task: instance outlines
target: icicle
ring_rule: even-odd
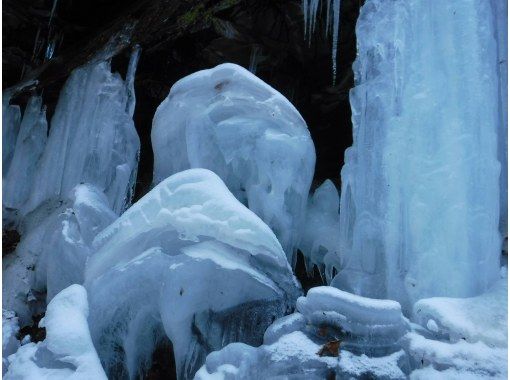
[[[333,86],[336,82],[337,66],[337,61],[336,61],[339,32],[340,22],[340,0],[333,0],[333,28],[332,51],[332,66]]]
[[[249,71],[254,74],[256,74],[258,63],[258,59],[260,48],[259,46],[256,46],[252,47],[250,58]]]
[[[45,55],[45,59],[48,60],[52,58],[55,50],[56,40],[54,39],[48,43]]]
[[[327,37],[329,36],[331,25],[331,17],[330,13],[331,3],[329,0],[327,1],[326,2],[326,19],[325,36]]]
[[[317,20],[317,12],[319,4],[319,0],[311,0],[310,3],[309,15],[310,19],[309,26],[309,42],[310,44],[312,34],[314,33]]]
[[[308,21],[308,4],[309,0],[303,0],[302,3],[302,8],[304,19],[304,36],[305,40],[307,39]]]
[[[139,59],[140,54],[140,50],[141,50],[139,45],[135,45],[132,51],[130,59],[126,76],[126,85],[128,98],[126,106],[126,112],[132,117],[134,113],[135,106],[136,100],[134,88],[134,83],[136,70]]]
[[[48,25],[50,28],[52,20],[57,6],[58,0],[54,0],[53,3],[52,9],[51,10],[50,17]]]

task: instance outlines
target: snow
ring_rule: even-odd
[[[174,347],[176,367],[180,377],[189,377],[196,371],[211,350],[218,350],[232,341],[260,344],[265,329],[272,321],[288,312],[301,292],[276,236],[255,214],[246,208],[235,198],[217,175],[206,169],[191,169],[173,175],[160,183],[95,238],[93,244],[95,252],[88,261],[85,277],[85,285],[90,295],[91,313],[89,319],[92,337],[109,375],[113,377],[134,376],[147,370],[153,350],[164,341],[169,339]],[[122,350],[111,350],[120,346]]]
[[[500,165],[497,154],[498,98],[497,48],[491,2],[482,0],[441,2],[368,0],[363,7],[357,25],[358,56],[354,65],[356,87],[351,91],[354,143],[345,153],[345,164],[341,172],[342,182],[340,215],[342,268],[332,284],[342,289],[364,296],[399,300],[407,314],[418,299],[436,296],[459,297],[475,296],[487,290],[498,278],[500,248],[499,223],[499,179]]]
[[[340,244],[338,231],[340,230],[339,202],[339,195],[334,183],[327,179],[321,186],[316,189],[313,196],[309,197],[306,214],[306,222],[302,232],[302,236],[298,247],[306,259],[305,263],[310,273],[314,265],[318,268],[320,273],[326,278],[328,283],[332,280],[333,268],[340,268],[338,257],[340,253],[339,248]]]
[[[168,96],[159,106],[154,117],[151,136],[154,153],[154,183],[158,183],[171,175],[188,168],[207,168],[219,175],[236,198],[259,216],[275,233],[291,261],[298,241],[315,164],[315,150],[306,124],[297,110],[285,97],[245,69],[233,64],[223,64],[211,69],[199,71],[180,80],[174,84]]]
[[[9,215],[9,209],[15,210],[19,210],[23,207],[29,196],[37,169],[38,164],[46,143],[47,135],[47,129],[46,112],[44,107],[42,107],[42,97],[30,97],[22,119],[11,162],[5,178],[3,182],[3,197],[2,201],[5,213],[3,219],[5,223],[17,224],[16,215]]]
[[[74,70],[62,89],[51,124],[49,136],[35,178],[29,199],[23,210],[23,214],[30,212],[46,201],[63,198],[77,185],[85,182],[96,186],[107,195],[110,207],[119,215],[130,203],[136,176],[138,161],[139,141],[130,112],[134,109],[134,99],[131,86],[123,81],[119,74],[112,74],[108,62],[100,62],[87,65]]]
[[[79,285],[72,285],[61,292],[49,303],[46,314],[40,325],[46,327],[46,337],[43,342],[31,343],[21,346],[17,352],[9,357],[9,368],[3,379],[9,380],[20,379],[72,379],[76,380],[81,379],[85,380],[92,379],[107,379],[91,340],[87,322],[88,311],[87,294],[84,288]]]
[[[19,331],[19,326],[18,319],[13,311],[3,309],[2,312],[2,375],[4,375],[7,370],[8,366],[8,356],[16,352],[20,345],[17,335]]]

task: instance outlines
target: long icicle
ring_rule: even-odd
[[[336,61],[337,53],[337,48],[339,35],[340,19],[340,0],[333,0],[333,28],[332,51],[332,66],[333,86],[336,82],[337,66],[337,59]]]

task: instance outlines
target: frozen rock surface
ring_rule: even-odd
[[[309,273],[315,265],[323,277],[329,283],[332,279],[333,268],[339,268],[339,249],[340,245],[339,236],[340,227],[339,204],[339,194],[335,186],[332,181],[326,180],[321,186],[316,189],[313,195],[309,198],[307,207],[306,218],[299,246],[300,251],[304,254],[306,266]]]
[[[174,84],[168,96],[158,108],[154,118],[151,137],[154,154],[154,183],[158,183],[169,176],[187,168],[207,168],[219,175],[237,199],[258,215],[275,233],[290,260],[298,242],[315,164],[315,149],[305,122],[299,113],[285,97],[245,69],[233,64],[223,64],[214,68],[197,72],[182,79]]]
[[[46,203],[25,217],[22,227],[22,238],[14,253],[5,257],[3,263],[4,286],[3,291],[3,307],[16,311],[21,320],[25,324],[31,322],[31,315],[38,311],[41,302],[37,302],[37,292],[41,292],[40,301],[44,302],[44,297],[42,293],[46,292],[47,301],[51,300],[55,294],[72,284],[83,282],[85,263],[91,252],[90,247],[96,234],[111,223],[116,217],[115,213],[109,209],[105,195],[91,185],[82,184],[74,188],[63,202]]]
[[[95,253],[90,259],[86,270],[85,283],[90,295],[91,314],[89,319],[92,336],[102,361],[110,376],[136,376],[146,370],[153,351],[160,342],[169,338],[174,348],[178,378],[190,378],[203,363],[207,354],[233,341],[260,344],[265,329],[272,321],[288,312],[300,292],[284,253],[275,235],[256,215],[238,202],[218,176],[206,169],[192,169],[173,175],[159,184],[94,239]]]
[[[335,282],[338,287],[365,296],[398,300],[408,313],[416,300],[433,296],[466,297],[482,294],[498,279],[500,237],[498,232],[499,212],[498,112],[499,97],[498,58],[493,2],[481,0],[441,2],[370,0],[363,6],[357,25],[358,56],[354,65],[356,87],[350,92],[353,120],[354,144],[345,152],[345,164],[342,170],[341,215],[341,235],[342,269]]]
[[[42,105],[42,98],[38,97],[31,97],[25,110],[16,141],[12,157],[6,177],[3,182],[3,196],[2,201],[4,208],[4,212],[8,215],[10,211],[19,210],[22,208],[29,197],[39,161],[45,147],[47,136],[47,125],[45,108]],[[9,221],[15,223],[16,219],[13,214]],[[8,126],[4,124],[5,128],[9,128]],[[4,215],[3,220],[7,219]]]
[[[31,212],[45,201],[64,198],[76,185],[86,182],[94,185],[106,194],[111,208],[119,215],[130,203],[136,176],[140,142],[134,126],[130,109],[134,100],[131,95],[130,86],[123,81],[119,74],[112,74],[109,63],[101,62],[82,67],[74,70],[61,92],[53,118],[47,143],[34,182],[29,200],[23,213]]]
[[[96,379],[107,379],[91,340],[90,334],[87,322],[88,311],[87,294],[84,288],[79,285],[72,285],[61,292],[52,300],[48,306],[46,314],[40,324],[46,328],[46,337],[43,342],[26,344],[20,347],[18,351],[9,357],[9,368],[3,379],[9,380],[20,379],[46,379],[50,380],[61,379],[85,380]]]

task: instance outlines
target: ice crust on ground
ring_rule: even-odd
[[[174,175],[161,182],[94,239],[95,254],[89,259],[86,271],[85,285],[89,293],[91,309],[89,320],[92,337],[108,375],[135,377],[146,370],[156,346],[168,338],[173,344],[178,378],[190,378],[203,363],[208,353],[234,341],[241,341],[255,345],[262,343],[263,331],[274,320],[289,311],[300,291],[280,244],[272,231],[252,212],[246,208],[235,198],[217,175],[206,169],[190,169]]]
[[[87,321],[89,311],[88,307],[86,290],[81,286],[75,284],[61,291],[49,304],[44,318],[39,325],[46,327],[46,337],[44,341],[36,343],[29,343],[20,347],[17,352],[9,357],[9,365],[8,370],[4,377],[5,380],[59,379],[66,380],[71,379],[76,380],[107,379],[91,339]]]
[[[76,186],[64,201],[55,203],[45,203],[26,217],[21,229],[22,238],[14,253],[3,258],[4,285],[3,290],[3,307],[15,311],[24,325],[31,321],[30,316],[35,313],[44,301],[43,293],[46,292],[46,298],[49,302],[55,294],[72,284],[84,282],[85,263],[91,252],[91,244],[96,234],[115,220],[116,215],[108,206],[108,201],[103,193],[91,185],[84,184]],[[38,300],[34,291],[41,293]]]
[[[3,218],[8,223],[16,224],[17,219],[17,215],[9,215],[9,210],[20,210],[28,199],[37,170],[40,159],[46,145],[47,131],[46,111],[42,104],[42,98],[33,96],[29,100],[27,106],[24,112],[12,155],[12,159],[8,163],[4,162],[8,167],[3,183],[3,196],[2,201],[4,214]],[[4,128],[8,129],[13,127],[5,124],[14,122],[12,119],[4,122]]]
[[[406,355],[399,344],[408,330],[408,324],[402,315],[398,302],[387,300],[374,300],[346,293],[332,287],[318,287],[310,290],[306,297],[300,297],[297,302],[297,311],[274,322],[266,331],[263,345],[257,348],[245,344],[233,343],[219,351],[209,354],[204,365],[197,373],[196,379],[222,378],[227,379],[244,379],[275,378],[279,376],[288,376],[293,378],[320,379],[336,376],[340,378],[362,378],[368,376],[383,379],[405,379]],[[340,338],[340,350],[338,356],[322,356],[318,354],[324,344]],[[379,351],[373,350],[378,345]]]
[[[197,72],[186,77],[174,84],[168,96],[159,106],[154,117],[151,137],[154,154],[154,183],[158,183],[169,176],[189,168],[207,168],[219,175],[236,198],[262,219],[276,234],[290,261],[298,242],[305,211],[308,194],[315,166],[315,149],[305,122],[297,110],[285,97],[245,69],[234,64],[223,64],[211,69]]]
[[[29,199],[23,210],[23,214],[30,212],[46,201],[64,198],[77,184],[86,183],[94,185],[106,194],[111,208],[119,215],[130,203],[136,177],[140,142],[134,126],[130,109],[134,100],[129,83],[125,83],[118,73],[111,73],[109,62],[100,62],[87,65],[74,70],[62,89],[53,118],[47,143],[41,158]]]
[[[498,159],[499,98],[498,55],[493,3],[485,0],[430,2],[418,0],[369,0],[364,5],[357,23],[358,55],[354,65],[356,87],[350,93],[353,116],[354,145],[345,152],[345,164],[341,172],[342,182],[340,215],[342,267],[333,285],[364,296],[399,300],[407,313],[418,299],[434,296],[467,297],[481,294],[497,280],[501,245],[498,229],[499,217],[499,176],[501,165]]]
[[[340,254],[339,249],[340,245],[339,236],[340,226],[339,203],[339,193],[332,181],[326,180],[321,186],[316,189],[312,196],[309,197],[306,214],[306,221],[304,225],[300,242],[298,247],[305,257],[305,262],[308,272],[312,271],[314,266],[316,266],[324,279],[329,283],[332,279],[333,268],[340,268],[339,257]]]

